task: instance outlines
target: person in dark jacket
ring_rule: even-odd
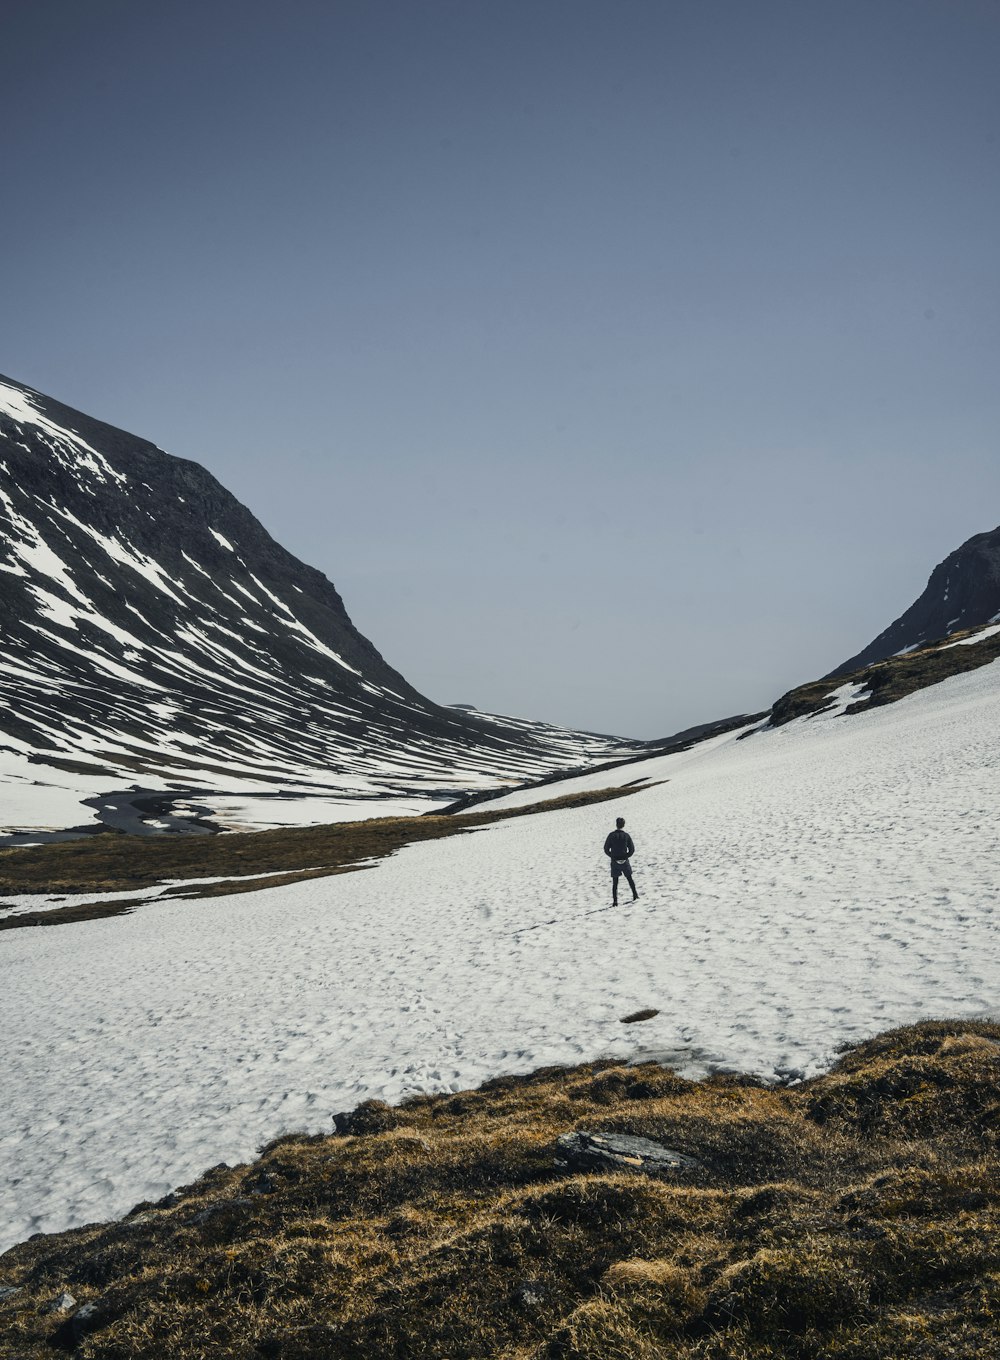
[[[617,905],[618,886],[619,878],[623,874],[632,891],[634,902],[639,896],[635,886],[629,861],[631,856],[635,853],[635,847],[631,837],[624,829],[625,823],[623,817],[617,817],[616,822],[616,829],[609,834],[604,844],[604,852],[611,860],[611,868],[613,899],[612,905]]]

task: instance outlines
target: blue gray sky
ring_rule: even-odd
[[[759,706],[853,654],[909,605],[945,553],[1000,520],[1000,11],[995,0],[286,0],[4,0],[1,371],[210,468],[288,548],[334,580],[355,622],[409,680],[433,698],[645,738]]]

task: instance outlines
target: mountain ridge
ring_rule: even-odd
[[[945,637],[952,633],[992,623],[1000,619],[1000,531],[999,527],[974,535],[947,556],[934,568],[922,593],[909,608],[864,648],[829,672],[823,679],[849,674],[886,658]]]
[[[7,378],[0,378],[0,612],[4,620],[4,651],[0,661],[0,744],[22,760],[152,788],[189,787],[311,790],[348,799],[396,796],[451,799],[471,789],[501,785],[638,750],[640,744],[514,719],[500,719],[439,706],[418,693],[353,624],[333,583],[278,544],[254,516],[207,470]]]

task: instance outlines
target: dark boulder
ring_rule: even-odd
[[[405,1117],[397,1110],[385,1102],[375,1099],[371,1099],[362,1103],[354,1111],[337,1113],[332,1116],[336,1133],[343,1135],[358,1135],[380,1133],[393,1129],[406,1122]]]
[[[92,1333],[109,1324],[113,1319],[111,1311],[100,1299],[85,1304],[77,1310],[59,1326],[49,1339],[50,1345],[59,1349],[74,1350]]]
[[[604,1132],[577,1131],[562,1135],[557,1142],[556,1165],[574,1171],[628,1171],[651,1175],[675,1174],[695,1168],[698,1164],[696,1159],[648,1139],[635,1136]]]

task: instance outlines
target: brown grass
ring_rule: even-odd
[[[818,713],[831,706],[830,696],[835,689],[849,682],[864,684],[868,691],[844,711],[849,714],[894,702],[920,689],[989,663],[1000,657],[1000,633],[966,646],[949,646],[942,650],[942,639],[907,655],[887,658],[856,672],[809,683],[786,693],[774,705],[770,718],[771,726],[779,726],[797,717]],[[953,641],[982,630],[958,630],[947,639]]]
[[[263,889],[358,868],[366,861],[382,859],[410,843],[467,833],[504,819],[619,800],[653,785],[645,781],[637,787],[599,789],[550,799],[509,810],[484,810],[455,816],[427,815],[213,836],[136,837],[112,832],[41,846],[0,850],[0,895],[107,892],[146,889],[174,879],[219,878],[230,881],[169,890],[169,897],[201,898]],[[0,930],[40,925],[45,926],[118,914],[133,909],[135,900],[84,904],[0,919]]]
[[[993,1355],[1000,1316],[1000,1192],[996,1085],[1000,1070],[1000,1025],[933,1023],[897,1030],[849,1051],[831,1074],[796,1088],[772,1089],[731,1075],[693,1084],[651,1063],[629,1068],[604,1062],[496,1080],[459,1096],[420,1097],[395,1108],[369,1101],[352,1114],[347,1137],[286,1137],[269,1145],[251,1166],[217,1167],[197,1182],[116,1222],[33,1240],[0,1257],[0,1283],[19,1290],[0,1306],[0,1356],[50,1360],[61,1319],[43,1310],[63,1290],[98,1306],[99,1322],[77,1349],[88,1360],[414,1360],[958,1360]],[[565,1174],[554,1168],[555,1139],[570,1129],[621,1130],[659,1139],[699,1159],[699,1169],[661,1181],[636,1174]]]

